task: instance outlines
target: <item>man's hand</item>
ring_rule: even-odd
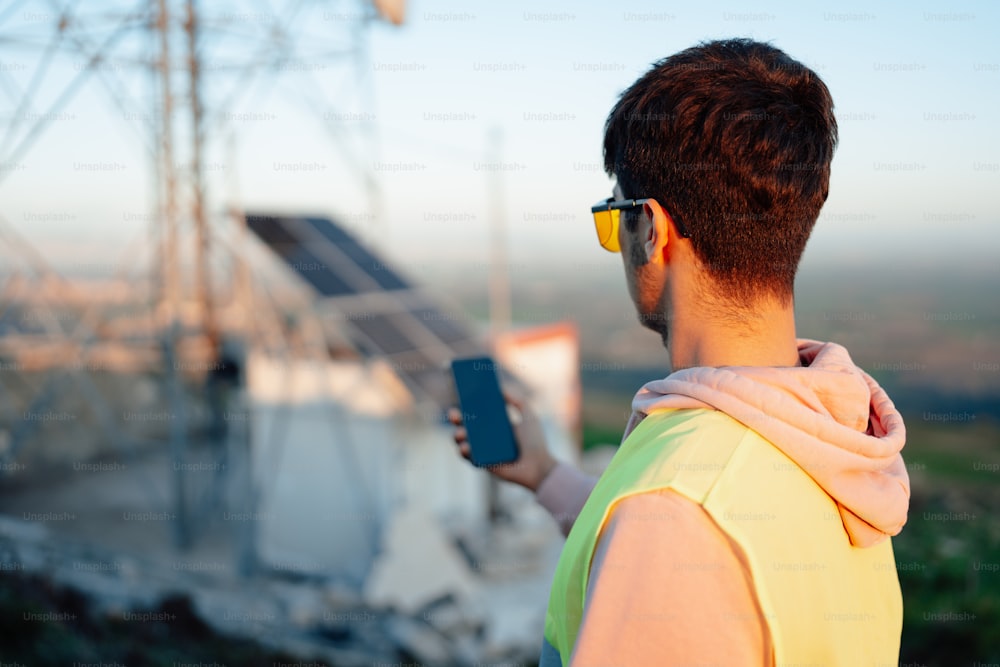
[[[532,491],[536,489],[555,466],[557,462],[547,449],[544,433],[537,415],[520,400],[505,393],[509,413],[513,413],[511,422],[520,452],[518,459],[512,463],[487,466],[488,471],[501,479],[522,485]],[[465,459],[470,460],[470,446],[467,439],[467,432],[463,424],[461,411],[454,407],[448,410],[448,419],[456,426],[453,436],[461,454]]]

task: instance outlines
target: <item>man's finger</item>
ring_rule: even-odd
[[[521,424],[523,420],[523,414],[520,407],[512,403],[508,403],[507,408],[507,413],[510,423],[515,426]]]

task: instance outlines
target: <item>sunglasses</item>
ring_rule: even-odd
[[[615,201],[614,197],[610,197],[594,205],[591,209],[600,245],[610,252],[620,252],[620,247],[618,235],[621,213],[630,209],[642,206],[652,198],[634,199]],[[690,238],[686,229],[676,216],[671,216],[680,236],[684,238]]]

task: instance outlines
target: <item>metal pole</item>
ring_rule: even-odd
[[[164,264],[166,319],[163,341],[165,372],[169,388],[170,402],[174,410],[170,422],[170,446],[173,463],[173,493],[175,507],[173,521],[175,546],[185,548],[189,545],[184,469],[185,447],[184,400],[180,383],[176,353],[180,329],[180,292],[178,267],[177,187],[172,138],[172,117],[173,105],[170,72],[170,33],[169,14],[166,0],[158,0],[158,27],[161,49],[160,66],[163,113],[160,144],[161,172],[164,179],[163,222],[165,227]]]
[[[506,223],[502,182],[502,130],[496,126],[490,133],[490,146],[491,159],[497,167],[488,171],[490,198],[491,230],[490,312],[490,316],[493,346],[495,347],[501,334],[510,329],[511,317],[511,301],[506,246]],[[490,474],[487,491],[487,502],[490,521],[495,523],[500,517],[499,481]]]
[[[168,6],[166,0],[158,0],[159,12],[157,26],[159,32],[161,52],[159,62],[161,86],[162,108],[160,147],[161,173],[164,182],[162,219],[165,233],[163,268],[166,319],[167,328],[171,327],[179,316],[180,294],[178,259],[177,184],[172,136],[173,102],[171,83],[170,35]]]
[[[218,335],[215,319],[210,268],[210,236],[208,232],[205,205],[203,167],[203,110],[200,97],[200,60],[197,52],[198,24],[195,0],[186,0],[187,15],[185,25],[188,38],[188,63],[190,78],[190,93],[192,148],[192,215],[195,226],[195,296],[200,308],[200,318],[204,333],[208,339],[213,355],[217,355]]]
[[[491,227],[490,318],[494,342],[500,333],[509,329],[511,321],[511,301],[506,248],[506,224],[502,178],[501,160],[502,154],[502,130],[498,126],[490,132],[492,160],[497,168],[489,171]]]
[[[166,253],[164,229],[162,223],[162,214],[165,209],[164,178],[161,140],[160,135],[162,128],[157,119],[157,113],[162,113],[162,109],[155,102],[150,105],[152,114],[148,127],[151,132],[151,144],[156,152],[153,161],[153,178],[152,187],[155,198],[151,216],[148,222],[154,250],[149,269],[150,277],[150,290],[149,295],[154,305],[153,312],[155,316],[159,307],[161,316],[165,297],[163,290],[166,278],[164,272],[166,264]],[[161,70],[159,59],[155,60],[151,57],[149,62],[153,63],[149,69],[150,80],[149,82],[151,99],[155,99],[158,87]],[[156,324],[162,326],[162,322],[156,321]],[[150,48],[155,49],[155,42],[151,41],[154,45]]]

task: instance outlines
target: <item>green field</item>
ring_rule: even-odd
[[[905,606],[902,661],[937,665],[994,664],[1000,661],[1000,518],[995,511],[1000,505],[1000,428],[995,421],[949,427],[923,425],[918,418],[908,422],[908,443],[905,452],[913,484],[909,522],[894,542]]]

